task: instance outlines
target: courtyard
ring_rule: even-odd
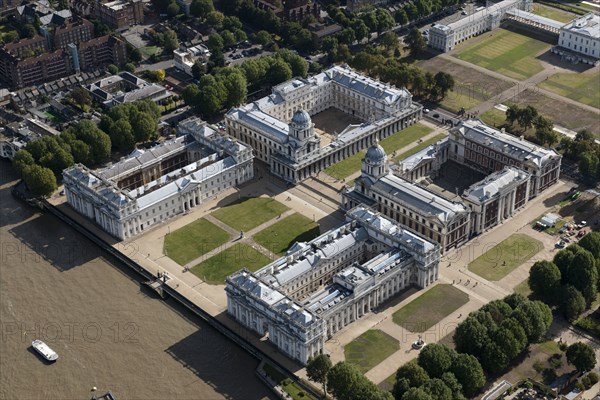
[[[550,49],[551,45],[528,36],[500,28],[482,38],[481,36],[470,39],[458,46],[454,56],[460,59],[499,73],[511,78],[522,80],[530,77],[542,71],[543,67],[537,56],[544,53]]]
[[[332,107],[321,112],[311,116],[312,121],[316,129],[320,134],[335,135],[342,132],[348,125],[355,124],[359,124],[363,122],[363,120]]]
[[[197,258],[224,244],[230,239],[230,235],[225,231],[203,218],[199,219],[184,227],[166,235],[164,241],[164,253],[179,264],[184,265]]]
[[[361,335],[345,346],[344,350],[346,361],[355,365],[364,373],[368,371],[376,365],[380,363],[400,348],[399,342],[388,334],[378,329],[372,329],[365,332]]]
[[[213,216],[230,227],[239,231],[248,231],[272,219],[288,210],[286,206],[279,202],[268,197],[247,197],[225,206],[212,213]]]
[[[450,200],[460,201],[461,196],[465,189],[469,188],[473,184],[480,181],[485,178],[485,175],[457,162],[450,160],[442,165],[439,172],[439,175],[430,182],[433,182],[425,187],[430,190]]]

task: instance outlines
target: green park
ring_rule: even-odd
[[[204,218],[201,218],[165,236],[164,245],[164,253],[180,265],[184,265],[193,260],[209,252],[227,242],[231,238],[228,233]]]
[[[243,198],[233,203],[223,207],[212,213],[213,216],[222,222],[235,229],[241,231],[248,231],[280,215],[288,210],[286,206],[272,198],[266,197],[253,197]]]
[[[386,333],[380,330],[374,329],[365,332],[344,347],[345,360],[357,366],[363,374],[383,361],[395,352],[399,350],[400,346],[398,341]]]

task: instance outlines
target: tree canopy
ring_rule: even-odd
[[[570,364],[574,365],[579,372],[586,372],[591,370],[595,367],[597,362],[593,348],[589,345],[585,343],[580,342],[576,342],[568,347],[566,353],[567,360]]]

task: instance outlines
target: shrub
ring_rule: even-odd
[[[567,350],[568,346],[569,345],[565,342],[562,342],[558,344],[559,349],[564,352],[565,351]]]
[[[547,382],[554,382],[558,377],[558,376],[554,369],[549,368],[545,368],[543,372],[544,380]]]
[[[549,364],[555,369],[560,368],[562,365],[562,358],[560,354],[555,354],[548,358],[548,360]]]
[[[544,363],[540,360],[536,360],[533,365],[534,370],[539,373],[541,373],[544,369]]]
[[[590,382],[592,386],[596,384],[599,380],[599,375],[595,372],[591,372],[589,373],[588,373],[587,377]]]

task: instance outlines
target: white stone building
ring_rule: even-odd
[[[68,203],[78,212],[93,220],[114,237],[125,240],[164,221],[187,211],[228,188],[241,184],[253,178],[253,157],[251,148],[211,129],[202,121],[195,117],[182,122],[179,126],[181,136],[146,150],[136,149],[130,156],[105,168],[93,171],[79,163],[63,172],[64,188]]]
[[[349,209],[362,204],[380,212],[421,235],[440,244],[442,252],[458,247],[473,237],[503,222],[511,217],[531,199],[559,180],[561,157],[556,151],[543,148],[490,127],[477,120],[467,120],[451,130],[449,137],[430,146],[389,168],[384,150],[378,145],[373,145],[364,157],[361,176],[355,180],[355,186],[342,191],[342,209]],[[428,183],[429,178],[435,178],[448,160],[453,160],[488,176],[465,190],[460,200],[451,200],[425,187]]]
[[[532,0],[504,0],[498,3],[492,4],[484,9],[476,12],[448,25],[438,24],[429,29],[429,34],[428,45],[433,48],[443,52],[447,52],[451,50],[458,44],[470,38],[499,27],[501,22],[506,16],[506,12],[517,9],[527,11],[531,11],[532,7]]]
[[[421,116],[422,106],[412,102],[412,95],[405,89],[399,89],[360,74],[346,66],[336,66],[306,79],[295,78],[274,87],[271,95],[241,107],[233,108],[226,114],[226,125],[228,134],[252,146],[257,158],[268,164],[272,173],[289,182],[295,183],[303,180],[367,147],[376,139],[382,139],[395,133],[418,121]],[[326,143],[321,135],[316,134],[310,116],[333,107],[366,122],[348,125],[341,133],[333,132],[333,139]]]
[[[367,314],[398,293],[411,286],[425,288],[437,280],[440,254],[438,245],[401,228],[396,224],[378,213],[361,206],[347,212],[347,223],[322,235],[308,243],[297,243],[288,250],[285,256],[253,273],[244,269],[228,277],[226,283],[228,314],[241,324],[261,335],[268,335],[268,340],[287,356],[304,364],[312,357],[323,352],[325,342],[340,330]]]
[[[592,12],[575,19],[561,28],[559,36],[558,45],[551,50],[571,61],[578,62],[583,62],[596,65],[600,62],[600,14]]]
[[[195,63],[199,62],[203,64],[207,62],[210,58],[211,54],[207,47],[202,44],[200,44],[186,49],[184,48],[180,48],[173,51],[173,58],[175,67],[180,70],[193,77],[192,69]]]

